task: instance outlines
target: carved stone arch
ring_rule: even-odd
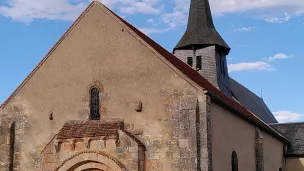
[[[99,81],[95,80],[96,81],[92,81],[88,86],[87,89],[88,95],[90,95],[89,92],[90,92],[92,88],[96,88],[100,91],[98,92],[104,92],[104,88],[103,84]]]
[[[98,151],[84,151],[75,154],[62,162],[54,171],[70,171],[87,170],[94,169],[104,171],[102,170],[113,171],[127,171],[127,170],[118,160],[103,153]]]

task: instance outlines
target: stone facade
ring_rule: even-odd
[[[200,79],[196,82],[188,77],[164,55],[157,50],[158,45],[152,46],[153,42],[148,45],[144,38],[100,3],[95,1],[91,3],[88,7],[33,71],[1,107],[0,114],[0,169],[4,171],[77,171],[82,170],[127,171],[228,171],[232,151],[236,151],[240,157],[239,164],[250,171],[255,169],[255,125],[252,120],[248,121],[248,116],[237,117],[240,111],[233,111],[218,101],[203,87],[197,82],[202,82],[212,90],[219,93],[218,88],[229,95],[226,79],[219,76],[219,55],[215,46],[211,46],[195,51],[192,56],[202,55],[203,69],[200,74],[193,72]],[[264,149],[271,149],[263,152],[266,167],[271,168],[282,167],[283,154],[279,151],[275,157],[271,156],[273,151],[277,152],[283,145],[282,140],[276,139],[273,132],[263,132],[264,136],[268,138]],[[91,102],[90,91],[92,87],[99,88],[99,98],[100,120],[90,121],[90,108]],[[192,51],[176,51],[176,55],[184,60],[183,55],[190,55]],[[201,75],[206,76],[218,89],[205,80]],[[194,71],[185,64],[182,68]],[[209,67],[210,72],[202,72]],[[218,94],[222,97],[229,98],[222,94]],[[227,71],[225,58],[225,70]],[[177,59],[176,63],[182,63]],[[239,106],[245,112],[250,113]]]
[[[145,145],[145,169],[151,171],[162,170],[197,170],[196,116],[197,94],[205,95],[189,79],[184,77],[181,73],[172,67],[157,53],[137,38],[131,30],[120,22],[102,5],[97,2],[91,4],[83,15],[76,22],[72,27],[47,55],[4,106],[1,112],[1,145],[6,148],[0,150],[2,154],[0,158],[1,167],[7,169],[9,165],[9,146],[7,141],[9,126],[14,121],[16,125],[15,134],[15,151],[14,166],[16,171],[33,171],[41,169],[53,169],[70,157],[64,155],[92,151],[92,149],[83,149],[85,140],[75,141],[75,151],[71,151],[61,155],[62,151],[56,152],[52,140],[60,131],[65,123],[71,120],[87,121],[90,117],[90,95],[89,91],[91,87],[98,87],[100,91],[100,109],[101,119],[118,118],[124,120],[124,130],[129,132]],[[124,163],[116,152],[110,155],[128,168],[128,164]],[[133,148],[124,149],[117,143],[116,149],[126,154]],[[73,137],[71,142],[63,142],[64,148],[73,144]],[[142,110],[138,110],[138,101],[140,101]],[[50,150],[45,150],[48,144],[52,145]],[[101,138],[91,143],[102,142]],[[80,156],[92,155],[90,154],[78,155]]]

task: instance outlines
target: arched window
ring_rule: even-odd
[[[233,151],[232,154],[231,159],[231,163],[232,171],[238,171],[238,160],[237,155],[235,151]]]
[[[91,89],[90,94],[90,119],[93,120],[100,120],[100,111],[99,102],[100,104],[99,95],[99,89],[94,87],[94,88]]]
[[[279,171],[283,171],[282,168],[279,168]]]

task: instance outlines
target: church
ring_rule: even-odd
[[[0,107],[0,171],[7,171],[304,171],[304,123],[293,123],[279,124],[263,100],[248,89],[229,76],[227,65],[227,57],[231,49],[217,31],[214,25],[208,0],[191,0],[187,29],[171,53],[98,1],[92,1],[88,6],[24,80]]]

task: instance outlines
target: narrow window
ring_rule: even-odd
[[[10,158],[9,169],[10,171],[13,170],[14,164],[13,166],[14,162],[14,158],[15,150],[14,144],[15,146],[15,123],[13,122],[10,128],[10,136],[9,134],[10,138],[9,136],[10,143],[9,141],[10,147]]]
[[[196,68],[197,70],[201,70],[202,68],[202,60],[201,56],[197,56],[196,59]]]
[[[223,73],[222,63],[222,59],[221,56],[219,61],[220,65],[219,63],[220,68],[220,72]]]
[[[226,73],[225,66],[225,61],[223,57],[221,58],[222,62],[222,68],[223,74],[225,77]]]
[[[232,154],[231,159],[231,163],[232,171],[238,171],[238,160],[237,155],[235,151],[233,151]]]
[[[187,57],[187,64],[191,66],[192,68],[193,64],[193,58],[191,57]]]
[[[91,97],[90,102],[90,119],[93,120],[100,120],[100,116],[99,103],[100,102],[99,97],[99,90],[96,88],[92,88],[90,93]]]
[[[219,63],[220,67],[220,70],[221,74],[226,75],[225,65],[225,61],[223,56],[220,56],[219,62],[220,64]]]

